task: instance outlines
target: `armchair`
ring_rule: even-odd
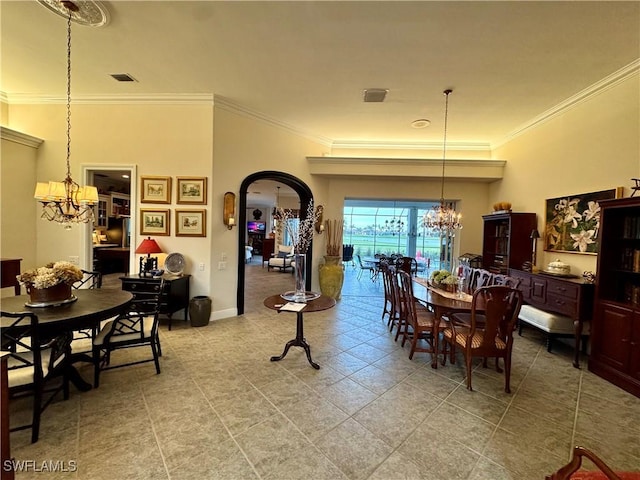
[[[285,272],[289,268],[293,268],[292,264],[293,258],[293,246],[278,245],[277,253],[272,255],[272,256],[268,261],[268,271],[272,268],[278,268],[281,272]]]

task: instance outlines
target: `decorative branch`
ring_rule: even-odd
[[[314,227],[321,212],[313,210],[313,201],[310,201],[306,213],[306,218],[300,219],[298,223],[288,221],[297,217],[293,210],[278,208],[279,218],[279,223],[281,222],[292,240],[294,248],[294,253],[299,254],[305,254],[312,240]]]
[[[343,224],[337,220],[326,220],[325,223],[326,227],[327,239],[326,251],[328,256],[339,256],[342,243],[343,233]]]

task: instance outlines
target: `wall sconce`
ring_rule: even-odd
[[[223,222],[227,227],[230,231],[236,224],[235,209],[235,201],[236,197],[233,192],[227,192],[224,194],[223,211]]]
[[[316,208],[316,218],[315,229],[318,234],[322,234],[323,233],[325,228],[323,220],[323,211],[324,207],[322,205],[318,205]]]

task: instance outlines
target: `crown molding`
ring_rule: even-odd
[[[3,126],[0,126],[0,139],[6,140],[37,149],[45,141],[41,139],[27,134],[19,132]]]
[[[72,96],[71,101],[72,105],[77,104],[148,104],[195,105],[213,105],[213,95],[209,94],[164,94],[142,95],[134,94],[136,95],[76,95]],[[5,96],[10,104],[66,104],[67,100],[66,96],[39,95],[23,94],[11,94]]]
[[[632,77],[640,72],[640,59],[637,59],[596,83],[588,87],[529,121],[510,132],[504,139],[497,143],[491,145],[491,149],[493,150],[516,138],[530,130],[564,113],[574,107]]]
[[[338,149],[365,149],[388,150],[399,150],[441,151],[443,147],[442,142],[397,142],[375,141],[356,141],[342,140],[332,142],[332,147]],[[468,151],[490,151],[491,146],[489,143],[467,142],[447,142],[447,150]]]
[[[319,136],[307,131],[300,129],[250,108],[235,102],[223,96],[214,95],[214,105],[224,110],[241,115],[245,117],[255,119],[271,125],[325,146],[330,147],[332,146],[333,141],[327,137]]]
[[[342,165],[346,164],[361,165],[374,165],[393,166],[406,165],[429,166],[442,166],[443,159],[415,158],[398,158],[376,157],[357,157],[335,156],[308,156],[307,159],[311,164],[326,164]],[[455,166],[460,167],[498,167],[502,168],[506,165],[506,161],[502,160],[447,159],[446,160],[446,165],[451,167]]]

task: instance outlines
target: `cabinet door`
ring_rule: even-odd
[[[631,349],[631,334],[633,314],[631,310],[604,302],[600,302],[597,306],[596,313],[596,319],[597,324],[592,341],[594,344],[594,353],[600,361],[607,364],[620,371],[626,371],[629,365]]]
[[[633,317],[630,346],[630,356],[629,373],[634,379],[640,380],[640,313],[635,313]]]

